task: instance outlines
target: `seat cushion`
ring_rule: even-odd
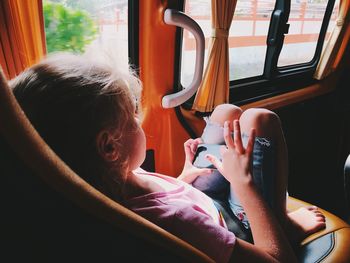
[[[299,261],[304,263],[327,262],[350,262],[350,226],[346,222],[334,215],[322,209],[319,210],[326,216],[326,228],[311,235],[302,241],[300,250],[298,255]],[[291,197],[288,197],[288,210],[294,210],[298,208],[310,206],[312,204],[307,203]]]

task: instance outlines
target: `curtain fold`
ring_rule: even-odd
[[[33,0],[29,1],[17,0],[1,0],[0,5],[0,62],[6,77],[10,79],[16,76],[26,68],[40,60],[46,54],[46,47],[44,29],[44,23],[42,5],[42,0]]]
[[[350,24],[350,0],[341,0],[340,3],[340,8],[335,27],[331,34],[326,46],[324,48],[321,55],[320,61],[318,65],[315,73],[313,78],[320,80],[326,77],[337,68],[341,58],[349,41],[350,35],[349,22]]]
[[[229,101],[229,48],[228,41],[229,31],[237,1],[238,0],[211,0],[212,20],[212,34],[209,41],[208,60],[202,82],[198,90],[194,101],[193,108],[194,110],[202,112],[211,112],[215,107],[215,106]]]

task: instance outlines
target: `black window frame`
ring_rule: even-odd
[[[139,75],[139,70],[138,72],[139,66],[139,0],[128,0],[128,52],[129,62],[130,66],[134,69],[137,74]]]
[[[268,55],[269,43],[265,58],[264,73],[261,75],[235,80],[230,80],[230,103],[241,105],[267,98],[277,95],[304,88],[317,82],[313,77],[321,54],[328,26],[336,0],[329,0],[327,4],[313,58],[310,62],[278,67],[278,58],[283,45],[284,38],[280,34],[277,45],[281,46],[275,50],[278,54],[270,65],[266,65]],[[278,27],[272,27],[273,19],[276,19],[272,12],[267,37],[267,43],[273,35],[273,30],[277,31],[281,34],[287,31],[289,26],[288,21],[290,9],[290,0],[276,0],[274,12],[281,9],[285,16],[279,24],[277,20]],[[175,66],[174,92],[184,89],[181,83],[181,70],[183,30],[178,28],[176,35],[176,49],[175,54],[178,59]],[[192,107],[194,96],[182,105],[186,110]],[[180,11],[184,11],[185,1],[183,0],[178,5]],[[274,56],[270,54],[270,58]]]

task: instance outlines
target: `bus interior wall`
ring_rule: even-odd
[[[347,206],[344,189],[344,174],[343,170],[345,161],[350,152],[350,106],[349,102],[350,94],[349,85],[350,81],[350,77],[348,73],[350,69],[350,49],[348,45],[347,51],[344,55],[343,60],[343,69],[334,91],[325,95],[279,109],[275,110],[280,117],[284,131],[289,152],[289,183],[288,190],[290,195],[294,197],[299,198],[324,208],[335,214],[345,220],[349,220],[350,216]]]

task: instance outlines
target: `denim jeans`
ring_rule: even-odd
[[[270,207],[274,209],[274,187],[276,174],[274,160],[274,148],[272,142],[263,137],[256,137],[255,140],[253,152],[253,169],[252,173],[254,182],[263,197]],[[229,182],[216,170],[211,175],[207,176],[200,176],[191,184],[196,188],[210,196],[216,198],[223,193],[228,193],[221,196],[227,199],[231,209],[235,215],[243,224],[247,228],[249,228],[249,223],[243,208],[240,203],[239,199],[231,189]],[[207,124],[203,132],[202,139],[204,143],[225,144],[223,136],[223,128],[217,124],[211,123],[209,119],[206,119]],[[248,136],[242,133],[242,142],[245,147],[248,141]]]

